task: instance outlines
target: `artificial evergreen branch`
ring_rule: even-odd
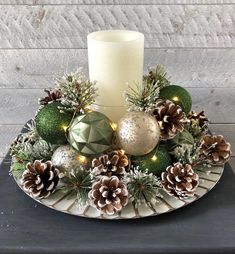
[[[193,164],[197,163],[197,162],[199,158],[199,151],[195,143],[194,145],[188,144],[181,144],[181,145],[176,147],[171,153],[176,159],[176,160],[180,162],[184,165],[189,164]]]
[[[146,75],[144,75],[144,80],[148,82],[147,83],[154,85],[155,85],[160,89],[161,89],[166,86],[170,85],[169,77],[168,77],[167,73],[162,65],[157,65],[156,67],[152,68],[149,69],[149,73]]]
[[[70,74],[65,74],[62,78],[57,80],[56,84],[58,89],[60,90],[62,98],[61,99],[61,104],[64,106],[59,109],[64,112],[64,111],[68,111],[78,113],[85,113],[87,108],[95,101],[97,91],[95,87],[95,83],[85,79],[85,77],[80,68],[75,72]]]
[[[197,143],[192,144],[194,145],[188,144],[182,144],[179,146],[175,147],[175,149],[169,154],[172,154],[178,162],[182,163],[182,165],[191,164],[194,170],[200,170],[200,168],[203,168],[204,170],[211,167],[209,163],[207,161],[200,157],[200,148],[199,148]]]
[[[62,190],[67,194],[75,195],[78,203],[82,205],[86,204],[88,200],[88,193],[90,190],[92,186],[92,179],[90,171],[85,170],[85,169],[80,168],[78,169],[74,169],[62,178],[62,180],[65,184]]]
[[[33,119],[31,122],[26,124],[27,125],[23,128],[28,132],[24,133],[21,133],[12,143],[10,149],[10,155],[14,156],[14,158],[11,169],[13,171],[18,171],[25,170],[26,165],[28,162],[32,162],[35,160],[50,160],[53,153],[58,146],[56,145],[51,144],[40,138],[37,132],[35,125],[35,121]]]
[[[123,180],[126,184],[130,195],[133,200],[138,203],[139,202],[144,201],[148,203],[157,196],[160,196],[159,191],[160,186],[161,188],[161,184],[159,180],[156,176],[151,173],[149,174],[147,171],[143,172],[138,170],[138,168],[135,168],[125,175]]]
[[[156,101],[158,97],[159,91],[159,87],[158,89],[157,85],[153,85],[153,83],[149,83],[145,80],[141,85],[137,83],[135,88],[129,87],[129,90],[126,92],[125,97],[126,97],[127,107],[129,111],[137,111],[150,112],[153,108]]]

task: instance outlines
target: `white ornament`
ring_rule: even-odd
[[[146,154],[152,151],[156,146],[159,141],[160,129],[158,123],[154,117],[147,113],[143,112],[130,112],[126,114],[119,120],[117,127],[117,137],[122,149],[128,154],[137,156]]]
[[[69,145],[62,145],[56,149],[51,159],[53,165],[57,167],[61,172],[67,172],[82,166],[83,168],[87,168],[88,163],[88,159],[85,157],[81,155]]]

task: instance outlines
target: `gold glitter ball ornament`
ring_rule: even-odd
[[[118,123],[117,128],[117,138],[120,145],[123,150],[128,154],[136,156],[144,155],[150,152],[155,148],[159,141],[160,129],[157,120],[149,114],[144,112],[129,112],[123,116]]]

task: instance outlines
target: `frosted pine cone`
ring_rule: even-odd
[[[127,156],[124,152],[123,150],[116,150],[118,151],[113,151],[107,154],[101,156],[97,158],[93,159],[92,163],[93,173],[96,175],[105,175],[110,176],[115,175],[119,177],[123,176],[125,173],[129,165],[129,161]]]
[[[201,159],[206,161],[211,164],[215,164],[219,165],[223,164],[227,161],[228,161],[231,155],[231,144],[225,141],[223,136],[221,135],[215,136],[207,135],[206,135],[201,139],[200,144],[200,155]]]
[[[44,106],[51,102],[56,101],[60,101],[62,96],[60,91],[55,89],[53,90],[48,90],[46,89],[44,90],[47,94],[48,95],[43,98],[40,98],[39,100],[39,104],[41,105],[45,105]]]
[[[169,100],[165,100],[165,101],[160,99],[156,102],[155,107],[155,108],[152,113],[155,117],[159,124],[161,132],[160,136],[162,140],[170,139],[174,138],[179,132],[183,131],[184,127],[185,119],[185,114],[182,110],[181,107],[175,104]]]
[[[89,197],[92,201],[98,210],[99,210],[109,215],[113,215],[116,212],[120,211],[128,202],[128,193],[126,185],[122,182],[121,182],[117,176],[112,176],[110,177],[106,176],[102,176],[102,178],[98,181],[93,184],[92,189],[89,193]]]
[[[191,111],[187,117],[188,118],[188,122],[190,130],[190,134],[191,133],[196,137],[200,136],[208,132],[209,121],[205,114],[204,115],[204,111],[197,113],[193,111]]]
[[[23,189],[31,195],[36,198],[47,198],[54,191],[56,186],[57,186],[59,179],[58,174],[59,176],[59,170],[53,166],[51,162],[49,161],[48,161],[44,163],[38,160],[35,160],[34,163],[28,163],[27,165],[27,169],[23,172],[22,179]]]
[[[193,170],[190,164],[187,164],[184,166],[179,162],[176,163],[172,165],[174,166],[168,166],[165,172],[162,173],[162,185],[164,190],[171,196],[175,196],[181,199],[194,196],[195,191],[198,185],[199,177]]]

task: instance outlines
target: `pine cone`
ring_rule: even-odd
[[[208,132],[208,128],[209,122],[208,118],[205,116],[204,111],[202,111],[199,113],[197,113],[193,111],[191,111],[187,117],[188,119],[188,123],[190,127],[191,131],[194,135],[195,136],[199,136]]]
[[[13,147],[17,145],[26,144],[24,143],[29,143],[33,145],[35,143],[35,139],[31,138],[32,137],[27,134],[29,133],[24,134],[26,133],[22,133],[20,134],[15,138],[11,144],[11,147]]]
[[[214,136],[206,135],[201,139],[200,144],[200,157],[201,159],[206,161],[211,164],[215,164],[219,165],[223,164],[227,161],[229,160],[231,153],[231,144],[225,141],[223,136],[222,135]]]
[[[56,101],[60,101],[62,96],[60,91],[55,89],[53,90],[48,90],[46,89],[44,90],[47,94],[48,95],[43,98],[40,98],[39,100],[39,104],[41,105],[45,105],[44,106],[51,102]]]
[[[184,166],[179,162],[176,163],[172,165],[174,166],[168,166],[165,172],[162,173],[162,181],[163,189],[171,196],[175,196],[181,199],[194,196],[194,194],[199,182],[199,176],[195,173],[194,172],[190,164],[187,164]]]
[[[185,114],[182,110],[181,107],[175,104],[169,100],[161,100],[161,99],[156,102],[155,107],[155,108],[152,113],[155,117],[159,124],[159,125],[161,132],[160,136],[162,140],[170,139],[174,138],[179,132],[183,131],[184,127],[185,119]]]
[[[127,156],[124,152],[123,150],[116,150],[118,151],[113,151],[107,154],[102,155],[98,158],[94,158],[92,162],[93,173],[96,175],[105,175],[110,176],[115,175],[119,177],[119,178],[125,174],[127,169],[129,165],[129,161]]]
[[[59,180],[58,173],[59,175],[59,170],[52,165],[51,161],[48,161],[44,163],[38,160],[35,160],[34,163],[28,163],[27,165],[27,169],[23,172],[22,179],[23,189],[31,195],[36,198],[47,198],[54,191],[56,186],[57,186]]]
[[[110,177],[106,176],[102,176],[102,178],[98,181],[93,184],[92,189],[89,193],[89,197],[92,201],[98,210],[99,210],[109,215],[113,215],[116,212],[120,211],[128,202],[128,193],[126,185],[122,182],[121,182],[117,176],[112,176]]]

